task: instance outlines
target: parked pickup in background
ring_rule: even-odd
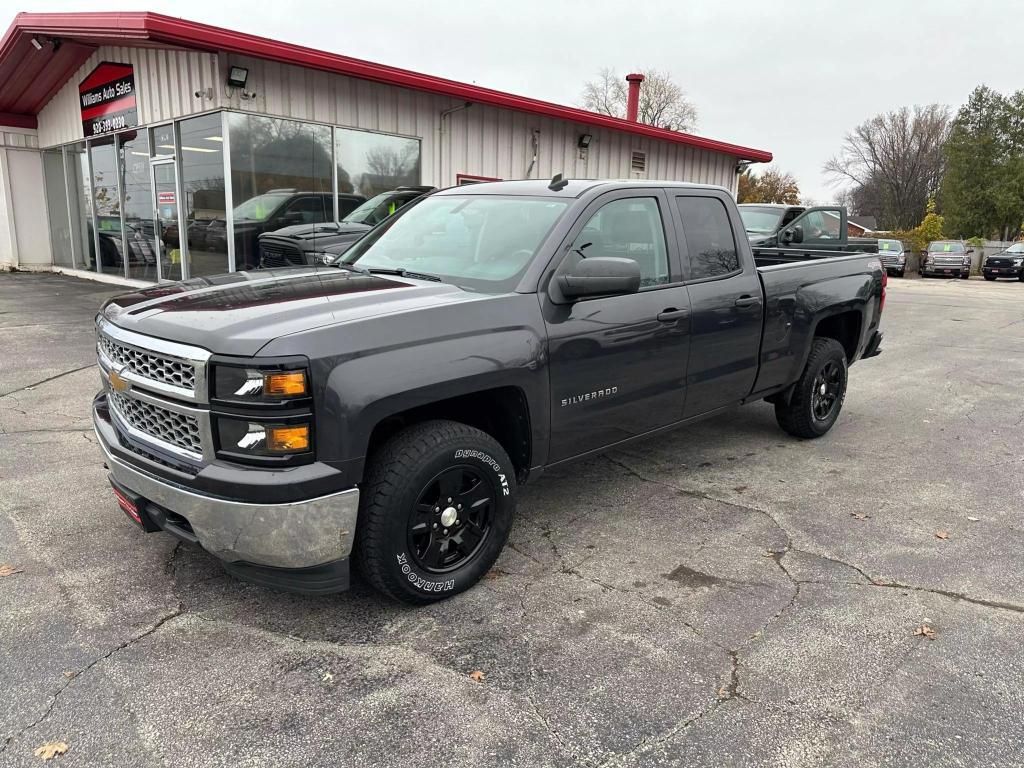
[[[395,213],[403,206],[435,189],[428,186],[406,186],[374,196],[337,222],[325,222],[292,226],[263,234],[259,237],[260,263],[261,268],[318,264],[335,259],[374,226]]]
[[[780,428],[799,438],[818,438],[833,428],[843,406],[849,365],[878,354],[887,277],[876,254],[789,255],[759,264],[730,193],[725,188],[654,181],[568,181],[485,183],[436,192],[404,207],[330,265],[235,273],[140,290],[106,301],[96,321],[102,390],[93,401],[94,425],[119,506],[141,527],[201,544],[236,575],[279,588],[316,593],[346,589],[351,558],[377,590],[410,603],[433,602],[469,588],[491,568],[509,536],[519,486],[555,466],[760,400],[772,402]]]
[[[941,240],[929,243],[920,271],[921,277],[946,276],[970,279],[971,261],[970,255],[974,250],[968,247],[960,240]]]
[[[888,274],[904,277],[906,270],[909,251],[901,240],[879,238],[877,242],[879,257]]]
[[[1024,242],[1017,242],[1002,252],[986,258],[982,266],[982,273],[985,279],[991,281],[1000,278],[1014,278],[1024,282]]]
[[[841,206],[824,206],[809,208],[793,206],[758,204],[741,204],[739,208],[747,235],[752,247],[763,250],[766,258],[772,248],[782,257],[787,257],[795,253],[799,259],[804,253],[811,259],[814,252],[851,252],[872,253],[878,250],[877,240],[870,238],[849,238],[848,233],[846,208]]]

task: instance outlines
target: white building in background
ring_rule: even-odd
[[[328,220],[343,214],[361,199],[401,185],[447,186],[496,179],[549,178],[558,172],[569,178],[651,178],[719,184],[735,191],[739,164],[771,161],[771,153],[704,138],[152,13],[18,14],[0,43],[0,268],[55,269],[99,279],[154,282],[213,274],[251,265],[256,233],[288,223]]]

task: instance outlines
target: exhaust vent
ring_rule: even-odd
[[[631,155],[631,171],[635,173],[646,173],[646,153],[639,151],[633,151]]]

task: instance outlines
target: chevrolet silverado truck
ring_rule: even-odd
[[[955,240],[941,240],[929,242],[920,270],[921,277],[948,276],[969,279],[971,268],[971,256],[973,249],[966,246],[963,241]]]
[[[96,319],[98,359],[103,388],[93,402],[94,424],[118,505],[142,528],[200,544],[237,576],[275,587],[310,593],[344,591],[353,559],[367,581],[386,595],[418,605],[468,589],[492,567],[510,534],[518,488],[550,468],[762,399],[771,402],[782,430],[801,438],[820,438],[834,426],[844,402],[849,365],[879,353],[886,275],[876,254],[833,254],[760,266],[749,244],[735,202],[725,188],[654,181],[570,181],[485,182],[436,192],[405,206],[331,264],[234,273],[151,287],[107,300]]]
[[[337,222],[296,225],[259,235],[260,268],[309,265],[334,260],[374,226],[395,213],[403,206],[435,188],[427,186],[405,186],[374,196]]]

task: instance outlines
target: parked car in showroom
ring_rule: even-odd
[[[260,259],[259,266],[263,268],[309,265],[332,260],[343,252],[373,227],[395,213],[405,205],[436,189],[429,186],[403,186],[374,196],[337,222],[329,222],[291,226],[263,234],[259,237]]]
[[[963,241],[957,240],[940,240],[929,243],[920,271],[922,277],[942,276],[957,277],[964,279],[968,279],[970,275],[971,265],[970,255],[974,250],[967,247]]]
[[[909,250],[902,241],[893,239],[878,239],[878,252],[882,263],[888,274],[903,277],[905,274]]]
[[[1024,242],[1017,242],[1002,252],[986,258],[982,266],[982,274],[986,280],[991,281],[1001,278],[1008,278],[1024,281]]]

